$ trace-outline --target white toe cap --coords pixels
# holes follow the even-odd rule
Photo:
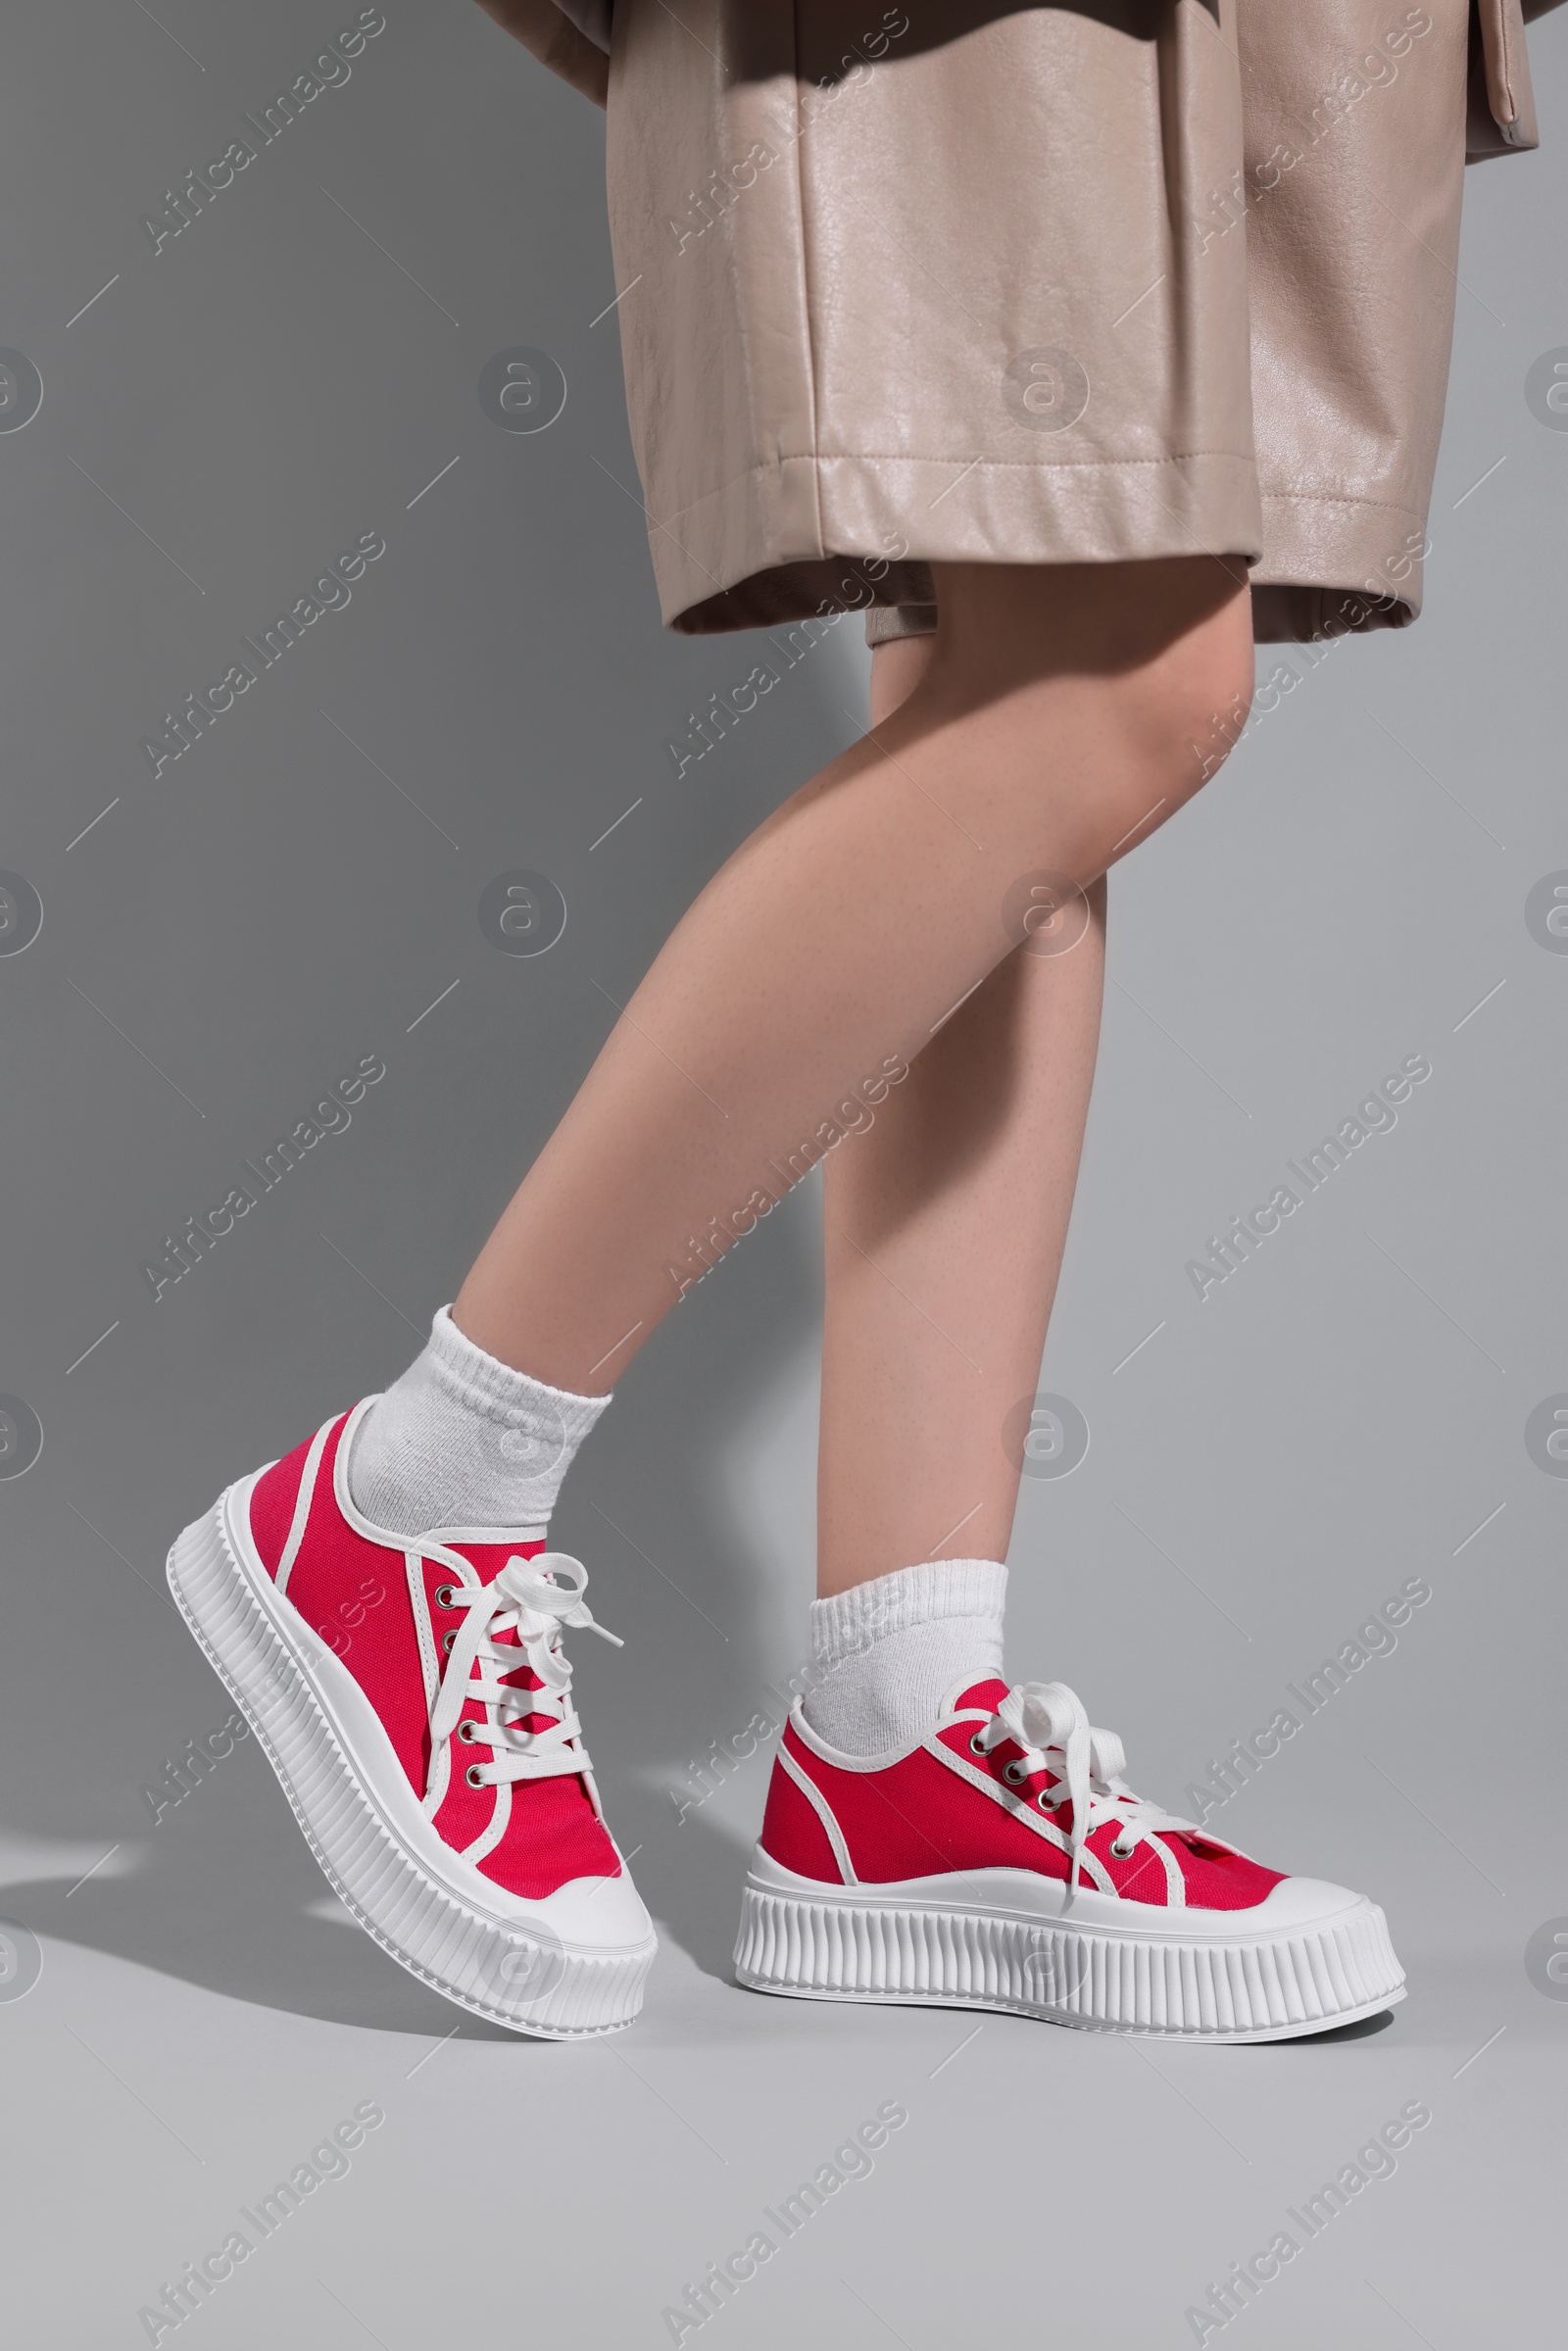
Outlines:
[[[1349,1911],[1371,1908],[1365,1896],[1334,1884],[1305,1877],[1289,1876],[1281,1880],[1251,1912],[1228,1914],[1239,1920],[1245,1917],[1271,1928],[1319,1927]]]

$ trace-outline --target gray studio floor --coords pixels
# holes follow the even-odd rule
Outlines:
[[[1143,2345],[1194,2338],[1183,2313],[1285,2229],[1302,2249],[1247,2310],[1243,2334],[1262,2343],[1373,2345],[1543,2339],[1526,2248],[1551,2243],[1560,2163],[1563,2015],[1528,1983],[1501,1903],[1457,1949],[1441,1901],[1396,1904],[1416,1993],[1385,2030],[1326,2041],[1229,2051],[1152,2048],[952,2012],[858,2011],[748,1996],[726,1981],[727,1917],[740,1852],[725,1827],[680,1823],[679,1901],[661,1902],[652,1840],[643,1867],[665,1938],[642,2024],[589,2048],[519,2044],[450,2013],[335,1913],[258,1756],[242,1749],[149,1838],[71,1886],[98,1857],[88,1841],[6,1846],[7,1909],[34,1923],[45,1968],[26,1999],[0,2011],[17,2257],[8,2290],[15,2341],[66,2349],[147,2339],[137,2313],[238,2229],[254,2249],[183,2325],[214,2345],[377,2343],[405,2351],[471,2326],[608,2346],[691,2338],[689,2288],[761,2230],[777,2250],[705,2325],[736,2343],[937,2346],[1007,2313],[1079,2343]],[[1368,2157],[1369,2184],[1308,2239],[1302,2208],[1412,2103],[1432,2114],[1397,2158]],[[257,2209],[343,2122],[385,2114],[293,2209]],[[867,2122],[906,2110],[867,2171],[852,2150],[821,2209],[779,2211]],[[1444,1840],[1414,1820],[1398,1835],[1405,1861],[1445,1867]],[[33,2263],[24,2248],[58,2230],[76,2258]],[[1518,2259],[1479,2263],[1486,2243],[1514,2245]]]
[[[1380,1559],[1424,1577],[1433,1597],[1216,1824],[1279,1861],[1375,1887],[1388,1906],[1413,1989],[1392,2020],[1318,2040],[1226,2051],[1103,2040],[999,2017],[785,2003],[741,1991],[727,1974],[736,1889],[766,1769],[750,1756],[705,1800],[692,1766],[733,1745],[796,1660],[739,1615],[729,1576],[697,1577],[702,1529],[647,1510],[632,1544],[587,1540],[598,1512],[627,1528],[643,1472],[634,1446],[587,1477],[567,1538],[596,1558],[601,1614],[628,1636],[627,1652],[583,1660],[584,1704],[617,1817],[663,1936],[643,2021],[610,2042],[575,2048],[520,2042],[448,2010],[348,1923],[318,1877],[265,1763],[246,1741],[151,1821],[184,1739],[220,1731],[227,1702],[152,1589],[130,1592],[133,1543],[114,1591],[135,1625],[141,1697],[76,1786],[71,1832],[6,1840],[0,1913],[35,1936],[43,1972],[0,2016],[16,2238],[58,2248],[10,2270],[16,2340],[70,2351],[171,2335],[139,2316],[238,2230],[251,2248],[180,2326],[213,2345],[430,2345],[460,2324],[606,2346],[691,2339],[698,2330],[749,2346],[903,2344],[924,2351],[1001,2322],[1105,2347],[1197,2339],[1188,2312],[1285,2231],[1300,2249],[1232,2324],[1252,2341],[1288,2347],[1540,2340],[1558,2189],[1568,2014],[1538,1933],[1564,1904],[1547,1744],[1533,1778],[1517,1766],[1559,1683],[1561,1597],[1517,1608],[1544,1535],[1524,1458],[1490,1528],[1468,1464],[1446,1493],[1380,1506],[1381,1464],[1349,1478],[1351,1564],[1333,1570],[1334,1497],[1281,1550],[1323,1553],[1322,1587],[1271,1614],[1263,1578],[1234,1551],[1200,1578],[1223,1608],[1174,1672],[1169,1652],[1194,1614],[1173,1558],[1105,1533],[1112,1470],[1025,1491],[1013,1652],[1075,1673],[1135,1735],[1134,1776],[1173,1796],[1402,1582]],[[811,1376],[800,1354],[716,1429],[715,1513],[769,1532],[751,1546],[758,1579],[804,1542]],[[58,1543],[34,1554],[65,1584],[66,1646],[95,1644],[104,1545],[66,1514]],[[1157,1526],[1165,1550],[1202,1519],[1201,1477],[1184,1489],[1182,1438],[1151,1469],[1123,1462],[1116,1489],[1151,1533],[1162,1484],[1182,1500]],[[761,2231],[774,2251],[699,2328],[690,2289]],[[19,1741],[68,1738],[69,1695],[50,1676],[9,1715]],[[760,1255],[710,1322],[719,1347],[766,1299]],[[1489,1720],[1477,1664],[1499,1645],[1521,1720]],[[714,1688],[704,1734],[683,1738],[649,1677],[673,1689],[690,1724]],[[1372,2142],[1412,2110],[1427,2116],[1392,2163]],[[861,2124],[897,2120],[868,2169],[849,2143]],[[1153,1445],[1174,1398],[1155,1390],[1133,1416]],[[15,1776],[16,1813],[43,1812],[38,1764]],[[1319,2199],[1351,2166],[1363,2180],[1330,2217]],[[1069,1572],[1100,1541],[1103,1581]],[[1126,1609],[1148,1635],[1129,1655]]]
[[[155,254],[139,221],[330,29],[314,0],[245,14],[196,0],[78,0],[9,33],[0,200],[23,228],[0,329],[43,386],[36,416],[0,442],[7,751],[0,873],[26,878],[42,928],[0,963],[0,1405],[38,1457],[0,1453],[0,2111],[4,2112],[5,2339],[30,2351],[576,2345],[1150,2351],[1221,2338],[1253,2351],[1459,2351],[1555,2340],[1568,2060],[1567,1872],[1563,1837],[1568,1468],[1551,1434],[1568,1402],[1568,946],[1547,918],[1568,876],[1562,700],[1567,434],[1539,390],[1568,354],[1568,10],[1532,29],[1544,148],[1470,174],[1452,379],[1420,626],[1318,653],[1265,647],[1249,734],[1222,776],[1114,876],[1102,1066],[1043,1389],[1071,1399],[1092,1440],[1070,1476],[1026,1480],[1011,1558],[1010,1673],[1068,1681],[1127,1744],[1132,1785],[1174,1807],[1412,1578],[1430,1594],[1220,1812],[1215,1827],[1266,1861],[1366,1889],[1386,1905],[1411,1994],[1388,2022],[1316,2041],[1215,2051],[1097,2038],[994,2016],[785,2003],[737,1989],[727,1961],[768,1763],[748,1753],[693,1799],[801,1660],[810,1586],[819,1201],[808,1183],[670,1316],[574,1468],[552,1538],[590,1566],[594,1611],[627,1645],[576,1653],[589,1746],[662,1939],[643,2020],[609,2043],[540,2046],[477,2026],[407,1977],[339,1912],[253,1741],[221,1756],[176,1804],[156,1790],[230,1708],[162,1591],[168,1543],[221,1487],[402,1370],[675,918],[727,851],[858,726],[866,657],[846,621],[710,755],[681,770],[666,746],[754,661],[754,646],[661,633],[623,413],[597,120],[464,0],[387,0],[385,30],[235,186]],[[257,1214],[156,1298],[139,1268],[334,1076],[370,1053],[387,1076]],[[155,778],[138,741],[342,549],[370,532],[386,553],[252,695]],[[1432,1074],[1265,1248],[1200,1298],[1186,1266],[1408,1055]],[[498,953],[475,908],[519,868],[551,876],[571,919],[537,961]],[[548,432],[499,430],[484,372],[520,347],[552,354],[571,396]],[[1228,2316],[1211,2295],[1285,2234],[1293,2254]],[[704,2308],[704,2277],[734,2256],[752,2275]],[[881,2115],[874,2160],[840,2152]]]

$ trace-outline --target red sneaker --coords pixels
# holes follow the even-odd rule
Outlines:
[[[564,1629],[602,1631],[581,1598],[587,1573],[576,1560],[544,1549],[545,1529],[443,1528],[412,1541],[373,1526],[353,1505],[343,1471],[365,1401],[279,1461],[231,1486],[171,1549],[169,1584],[192,1631],[249,1720],[327,1878],[361,1923],[404,1966],[465,2008],[522,2032],[563,2040],[612,2031],[635,2017],[656,1945],[652,1925],[606,1825],[571,1697]]]
[[[1282,1876],[1128,1789],[1121,1740],[1089,1725],[1080,1699],[1062,1684],[983,1682],[956,1690],[924,1739],[906,1751],[858,1758],[835,1752],[811,1733],[797,1701],[775,1761],[761,1838],[749,1875],[735,1962],[742,1984],[790,1996],[968,2006],[1008,2011],[1084,2029],[1196,2040],[1263,2041],[1315,2033],[1386,2010],[1405,1995],[1382,1911],[1364,1897],[1324,1882]]]

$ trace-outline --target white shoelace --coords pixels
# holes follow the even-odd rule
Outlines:
[[[489,1786],[585,1772],[589,1760],[577,1741],[581,1726],[568,1698],[572,1673],[561,1639],[565,1628],[589,1630],[618,1646],[622,1642],[595,1620],[582,1596],[588,1578],[583,1564],[566,1553],[546,1552],[528,1560],[514,1553],[491,1583],[465,1585],[452,1580],[445,1590],[451,1606],[467,1611],[454,1641],[430,1716],[431,1763],[456,1730],[460,1743],[489,1747],[491,1761],[467,1766],[472,1786]],[[524,1730],[523,1718],[545,1711],[557,1716],[544,1729]],[[543,1687],[524,1689],[508,1680],[527,1666]],[[463,1707],[471,1700],[485,1706],[484,1723],[463,1718]],[[514,1633],[515,1641],[497,1638]]]
[[[1109,1849],[1119,1858],[1129,1857],[1139,1843],[1162,1832],[1199,1833],[1200,1826],[1135,1794],[1123,1780],[1127,1760],[1120,1738],[1090,1724],[1082,1701],[1069,1687],[1057,1682],[1025,1682],[1013,1687],[972,1744],[984,1753],[1008,1740],[1023,1749],[1021,1759],[1004,1767],[1004,1776],[1016,1786],[1045,1771],[1057,1781],[1057,1793],[1040,1798],[1048,1812],[1070,1800],[1072,1815],[1069,1887],[1079,1884],[1082,1849],[1088,1837],[1106,1822],[1115,1822],[1118,1833]]]

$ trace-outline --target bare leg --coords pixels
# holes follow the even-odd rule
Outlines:
[[[1046,868],[1087,884],[1192,795],[1212,763],[1194,752],[1251,689],[1251,635],[1247,590],[1211,558],[1117,565],[936,567],[941,624],[928,669],[890,721],[836,759],[745,842],[695,903],[641,984],[570,1107],[492,1234],[456,1304],[459,1326],[490,1352],[563,1389],[603,1393],[682,1291],[833,1139],[835,1107],[876,1102],[880,1073],[907,1066],[946,1013],[1010,953],[1003,903],[1018,877]]]
[[[824,1161],[826,1292],[818,1481],[817,1589],[823,1596],[930,1556],[1006,1557],[1020,1475],[1000,1441],[1006,1411],[1034,1390],[1066,1235],[1098,1044],[1103,970],[1104,881],[1090,885],[1091,921],[1071,953],[1048,957],[1014,950],[928,1044],[870,1127]],[[916,686],[932,654],[932,637],[890,642],[873,655],[872,725],[877,728]]]

